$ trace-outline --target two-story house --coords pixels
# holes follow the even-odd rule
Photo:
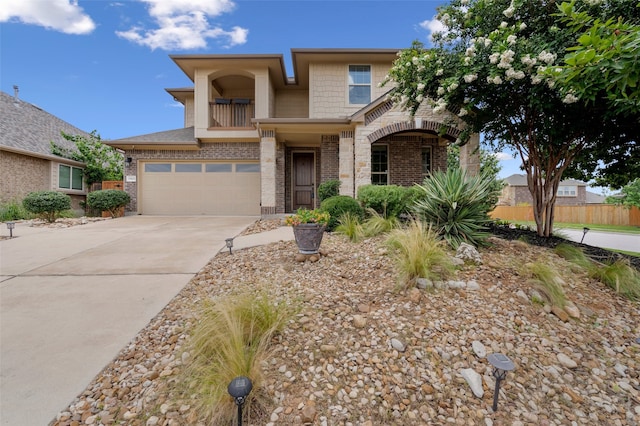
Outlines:
[[[426,104],[413,116],[393,105],[386,97],[389,87],[379,87],[397,56],[398,49],[291,49],[294,76],[287,76],[283,56],[274,54],[239,54],[173,55],[172,59],[194,83],[193,87],[165,89],[184,106],[184,128],[111,141],[107,144],[126,151],[125,189],[133,198],[128,210],[139,214],[194,215],[268,215],[292,212],[299,208],[318,207],[317,190],[319,183],[332,179],[341,180],[340,193],[355,197],[360,186],[370,183],[408,185],[421,182],[433,170],[446,168],[446,145],[457,139],[461,129],[444,125],[446,115],[436,114]],[[479,163],[475,152],[479,139],[476,134],[462,150],[461,161],[471,172],[477,172]]]

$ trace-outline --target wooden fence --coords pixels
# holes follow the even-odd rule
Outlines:
[[[610,205],[587,205],[583,206],[555,206],[554,222],[561,223],[596,224],[611,225],[634,226],[640,226],[640,208],[634,207],[629,209],[622,206]],[[513,221],[534,221],[533,210],[531,206],[497,206],[490,214],[491,218]]]

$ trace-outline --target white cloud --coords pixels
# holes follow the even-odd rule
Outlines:
[[[224,46],[228,47],[246,43],[248,30],[240,27],[234,27],[230,30],[225,30],[219,27],[212,27],[208,19],[230,12],[235,8],[235,4],[229,0],[140,0],[148,4],[149,15],[153,18],[158,28],[150,29],[139,26],[134,27],[127,31],[117,31],[117,35],[128,40],[152,49],[175,50],[185,50],[207,48],[207,39],[214,39],[221,40]]]
[[[91,17],[84,13],[83,9],[77,5],[77,1],[69,0],[15,0],[0,2],[0,22],[5,22],[16,21],[28,24],[36,25],[69,34],[87,34],[92,32],[96,26]]]
[[[435,16],[430,20],[426,20],[420,23],[419,26],[424,29],[428,32],[428,38],[431,42],[434,34],[435,33],[447,33],[446,28],[444,24]]]
[[[508,153],[500,152],[498,153],[494,153],[495,157],[499,160],[497,161],[504,161],[513,160],[515,159],[513,155]]]

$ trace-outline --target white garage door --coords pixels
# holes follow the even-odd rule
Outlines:
[[[139,211],[144,214],[177,215],[260,215],[260,166],[258,162],[146,162],[142,163],[142,173],[139,191]]]

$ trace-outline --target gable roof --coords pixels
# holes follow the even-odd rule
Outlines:
[[[586,203],[589,204],[601,204],[605,203],[606,196],[601,195],[593,192],[587,191],[586,192]]]
[[[68,134],[89,136],[89,134],[32,104],[0,91],[0,148],[12,151],[43,158],[62,158],[52,155],[50,144],[51,140],[61,146],[74,150],[76,148],[74,143],[65,139],[61,135],[61,130]]]
[[[509,186],[527,186],[527,180],[526,175],[520,174],[513,174],[502,180]],[[560,185],[587,186],[586,182],[570,179],[560,181]]]
[[[106,141],[102,142],[113,147],[125,149],[133,149],[135,145],[149,147],[154,145],[171,146],[179,146],[185,148],[198,146],[198,141],[194,135],[194,126],[182,128],[158,132],[136,136]]]

